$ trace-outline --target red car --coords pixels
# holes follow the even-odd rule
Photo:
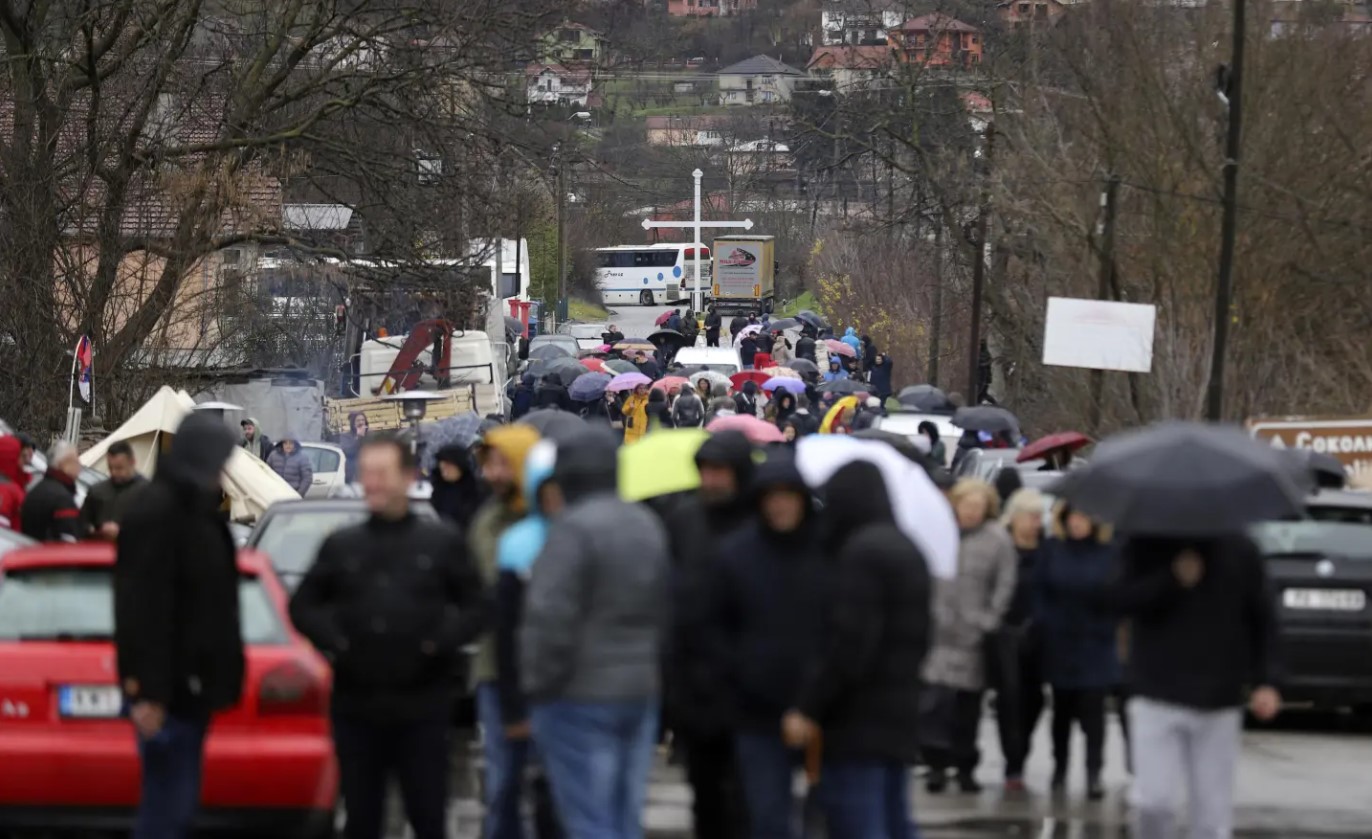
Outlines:
[[[0,556],[0,831],[27,829],[128,829],[139,799],[139,765],[132,726],[122,716],[112,639],[112,545],[86,544],[23,547]],[[206,743],[200,826],[266,836],[332,836],[339,781],[327,718],[330,676],[326,663],[290,625],[284,591],[264,554],[249,550],[239,554],[241,623],[247,654],[244,696],[237,707],[215,718]]]

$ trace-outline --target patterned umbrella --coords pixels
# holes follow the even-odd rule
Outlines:
[[[701,379],[707,379],[711,386],[719,385],[727,389],[733,386],[732,382],[729,377],[717,371],[707,370],[702,370],[685,376],[694,386],[699,384]]]
[[[787,366],[773,366],[762,370],[763,373],[774,378],[797,379],[801,379],[801,374],[794,368]]]
[[[455,445],[469,447],[479,440],[483,416],[474,412],[467,412],[432,422],[423,423],[418,426],[419,440],[421,444],[421,469],[427,473],[435,467],[434,459],[438,451],[446,446]]]
[[[606,372],[605,362],[602,359],[591,357],[580,359],[581,365],[590,371],[600,373]]]
[[[752,381],[760,386],[766,383],[770,376],[759,371],[743,371],[730,376],[731,383],[735,389],[741,390],[747,381]]]

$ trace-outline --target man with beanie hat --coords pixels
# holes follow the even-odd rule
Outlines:
[[[725,430],[704,440],[695,458],[701,482],[696,492],[651,501],[668,529],[672,556],[672,626],[664,651],[666,721],[685,760],[687,779],[693,791],[694,834],[722,839],[743,839],[747,831],[735,764],[732,719],[725,685],[707,641],[710,631],[711,609],[710,586],[722,556],[719,543],[748,521],[752,509],[742,500],[750,487],[754,468],[752,444],[741,432]]]
[[[617,493],[616,440],[608,433],[594,428],[559,445],[552,476],[566,506],[551,522],[545,545],[533,565],[526,591],[520,636],[522,689],[529,702],[535,742],[545,765],[563,824],[570,837],[640,837],[642,813],[658,727],[661,643],[668,606],[669,548],[663,526],[646,507],[621,501]]]
[[[220,475],[236,443],[217,416],[193,412],[182,421],[156,473],[124,517],[118,536],[114,580],[115,643],[119,680],[136,733],[142,769],[142,788],[133,839],[166,839],[189,836],[199,799],[204,740],[212,714],[237,704],[243,687],[244,653],[239,620],[239,578],[233,540],[218,510],[221,498]]]
[[[799,766],[800,754],[782,742],[782,718],[800,699],[806,677],[822,648],[828,600],[828,566],[820,545],[820,530],[811,494],[788,449],[770,451],[767,459],[755,469],[751,497],[752,519],[722,543],[713,594],[715,601],[709,626],[720,679],[734,707],[736,726],[736,754],[752,836],[773,839],[793,839],[799,835],[792,791],[793,771]]]

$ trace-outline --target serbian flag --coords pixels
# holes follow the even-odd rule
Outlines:
[[[78,377],[77,381],[80,394],[83,401],[90,403],[93,368],[93,349],[89,336],[81,335],[75,350],[75,358],[78,369]]]

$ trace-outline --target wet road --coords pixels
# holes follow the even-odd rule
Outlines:
[[[1245,839],[1317,839],[1321,837],[1367,837],[1372,820],[1372,785],[1366,778],[1372,762],[1372,727],[1335,715],[1295,714],[1276,727],[1245,732],[1236,797],[1236,836]],[[980,795],[928,795],[914,778],[916,818],[925,839],[989,839],[994,836],[1021,839],[1109,839],[1126,836],[1128,772],[1125,768],[1123,743],[1116,721],[1112,719],[1105,777],[1109,792],[1105,802],[1086,802],[1081,737],[1074,742],[1074,763],[1067,796],[1057,800],[1046,792],[1052,761],[1046,721],[1041,724],[1026,775],[1030,792],[1022,795],[1004,795],[999,784],[1002,768],[992,719],[984,720],[981,741],[983,757],[977,778],[987,787]],[[652,839],[688,839],[690,795],[678,769],[659,761],[650,788],[644,823]],[[481,815],[475,776],[481,761],[474,747],[464,746],[455,754],[454,801],[451,811],[453,839],[478,839]],[[387,839],[407,836],[397,814]]]

